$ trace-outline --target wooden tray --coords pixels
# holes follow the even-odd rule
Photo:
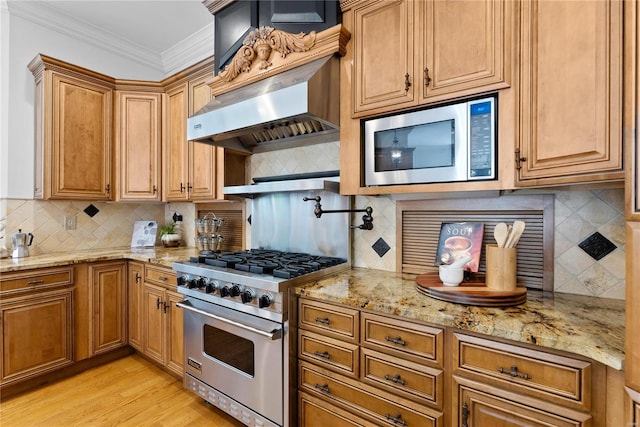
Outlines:
[[[491,290],[485,286],[483,275],[477,275],[469,281],[464,281],[458,286],[444,286],[437,273],[426,273],[416,277],[417,289],[420,293],[431,297],[437,299],[449,302],[470,305],[494,307],[505,307],[518,305],[526,302],[526,288],[522,286],[518,286],[515,291],[499,291]]]

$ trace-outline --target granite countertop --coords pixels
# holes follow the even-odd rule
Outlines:
[[[491,308],[448,303],[425,296],[416,290],[415,276],[398,273],[358,268],[354,268],[345,272],[313,282],[296,289],[296,294],[355,307],[369,311],[423,321],[436,325],[455,328],[569,352],[587,357],[619,370],[623,369],[624,355],[624,301],[559,293],[543,296],[542,292],[529,290],[526,304],[507,308]],[[136,249],[122,247],[118,248],[55,253],[16,259],[0,259],[0,274],[9,272],[90,262],[124,259],[151,263],[171,268],[173,263],[197,255],[197,249],[193,247]]]
[[[171,268],[173,263],[177,261],[183,261],[198,254],[198,250],[194,247],[176,248],[166,248],[162,247],[144,248],[118,247],[120,248],[100,249],[69,252],[52,253],[44,255],[38,255],[14,259],[12,258],[0,259],[0,274],[10,272],[38,268],[42,268],[90,262],[124,259],[125,260],[133,260],[152,263]]]
[[[444,302],[419,293],[416,288],[415,276],[385,271],[354,268],[349,271],[312,282],[296,289],[296,294],[354,307],[373,312],[428,322],[435,325],[480,333],[487,335],[569,352],[590,358],[618,370],[622,370],[624,361],[624,300],[618,300],[559,293],[543,296],[541,291],[528,290],[526,303],[514,307],[496,308],[473,306]]]

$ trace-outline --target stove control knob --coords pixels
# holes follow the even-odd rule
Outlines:
[[[197,287],[197,284],[195,279],[191,279],[187,280],[187,286],[189,289],[193,289]]]
[[[241,293],[241,299],[242,303],[246,304],[251,302],[255,296],[255,295],[254,291],[250,289],[247,289]]]
[[[201,289],[205,287],[205,279],[201,277],[197,279],[196,284],[197,288]]]
[[[240,295],[241,291],[239,286],[237,285],[233,285],[231,288],[230,292],[230,296],[235,297]]]
[[[230,296],[231,292],[231,288],[229,286],[225,286],[221,288],[220,289],[220,296],[224,298]]]
[[[177,286],[181,286],[184,287],[186,283],[186,280],[184,276],[181,276],[177,277]]]
[[[264,295],[261,295],[258,302],[259,308],[265,308],[269,306],[273,301],[271,297],[267,294],[262,294]]]

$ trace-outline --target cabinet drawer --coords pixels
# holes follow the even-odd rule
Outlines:
[[[31,270],[12,273],[5,273],[0,280],[0,291],[4,294],[34,289],[47,288],[57,286],[71,285],[73,282],[73,271],[72,267],[59,267],[61,268],[41,269]]]
[[[323,398],[342,408],[353,411],[357,414],[378,424],[386,426],[396,426],[401,425],[407,427],[419,426],[424,427],[434,427],[442,425],[442,413],[372,387],[312,365],[301,361],[299,375],[300,389]]]
[[[343,427],[350,427],[354,426],[365,427],[375,427],[376,425],[354,415],[314,396],[301,392],[299,395],[299,425],[303,427],[320,426]]]
[[[299,330],[299,358],[304,359],[353,377],[357,377],[359,373],[358,365],[359,361],[359,345],[347,343],[307,331]]]
[[[300,298],[299,301],[299,327],[314,331],[340,339],[357,343],[359,340],[359,312],[355,310]]]
[[[146,282],[166,287],[172,290],[176,290],[177,282],[177,277],[175,272],[171,269],[155,265],[145,265],[145,282]]]
[[[438,367],[442,367],[443,355],[444,331],[440,329],[389,318],[368,313],[362,313],[362,333],[364,345],[396,356],[413,360],[422,363],[426,360],[432,362]]]
[[[442,410],[443,394],[443,370],[432,368],[419,364],[401,359],[368,349],[362,348],[361,353],[362,381],[379,388],[392,392],[407,398],[415,400],[419,403],[437,407]]]
[[[575,403],[588,410],[591,404],[591,364],[588,362],[476,337],[454,333],[454,364],[457,373],[470,374],[481,380],[486,381],[521,392],[555,402],[560,398],[566,403]]]

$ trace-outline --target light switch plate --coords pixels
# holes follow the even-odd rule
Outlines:
[[[75,230],[77,225],[77,217],[74,215],[64,216],[64,226],[65,230]]]

